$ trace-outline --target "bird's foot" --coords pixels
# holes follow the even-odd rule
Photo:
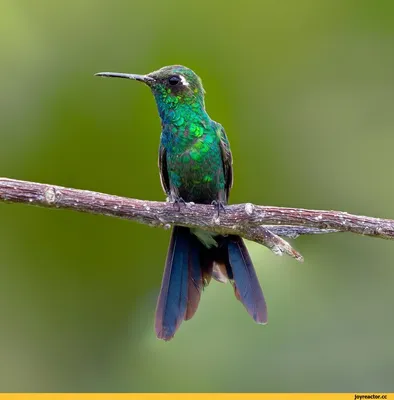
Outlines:
[[[219,200],[220,201],[214,200],[210,203],[216,208],[217,213],[217,217],[221,216],[220,215],[220,213],[222,210],[225,214],[226,213],[225,204],[224,202]]]
[[[185,207],[186,205],[186,204],[185,200],[181,197],[175,197],[172,201],[173,203],[173,207],[177,207],[179,209],[176,211],[180,212],[181,206],[182,203]]]

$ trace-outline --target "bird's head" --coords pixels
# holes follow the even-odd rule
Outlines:
[[[201,79],[190,69],[184,66],[178,65],[164,67],[158,70],[145,75],[140,75],[124,73],[106,72],[101,72],[94,75],[98,76],[123,78],[135,80],[144,83],[151,88],[156,100],[159,110],[166,108],[175,108],[180,104],[188,104],[195,108],[204,107],[204,96],[205,92],[202,85]]]

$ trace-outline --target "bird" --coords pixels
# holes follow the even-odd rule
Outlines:
[[[144,83],[150,88],[155,99],[161,122],[161,132],[158,159],[161,185],[168,200],[177,205],[179,211],[182,203],[213,204],[217,213],[225,212],[233,182],[233,161],[228,138],[222,125],[210,118],[205,108],[205,91],[200,78],[193,70],[181,65],[170,65],[144,75],[113,72],[98,72],[95,76],[129,79]],[[267,324],[267,309],[265,299],[250,256],[242,238],[235,235],[219,235],[202,229],[174,226],[171,235],[155,316],[155,329],[157,338],[167,341],[172,339],[183,321],[191,319],[197,310],[202,292],[212,278],[222,283],[231,282],[237,299],[242,303],[254,321],[260,324]]]

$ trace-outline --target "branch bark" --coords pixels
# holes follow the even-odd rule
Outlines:
[[[11,203],[21,203],[49,208],[69,209],[81,212],[104,215],[126,219],[153,226],[168,229],[173,225],[178,225],[207,230],[220,234],[229,235],[238,235],[261,244],[269,248],[276,254],[288,254],[299,261],[303,260],[302,256],[287,242],[279,236],[294,238],[300,235],[321,234],[340,232],[351,232],[357,234],[387,239],[394,239],[394,220],[385,219],[354,215],[338,211],[312,210],[283,207],[263,206],[254,205],[250,203],[230,205],[226,206],[226,211],[217,216],[214,206],[188,203],[179,208],[170,203],[132,199],[84,190],[73,189],[64,187],[5,178],[0,178],[0,201]]]

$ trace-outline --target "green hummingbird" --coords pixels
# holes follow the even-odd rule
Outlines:
[[[162,187],[169,200],[175,203],[190,202],[216,205],[218,213],[225,209],[233,182],[232,155],[228,139],[222,125],[212,120],[205,109],[204,97],[205,93],[201,80],[190,68],[179,65],[165,67],[145,75],[108,72],[99,72],[97,76],[132,79],[146,84],[151,90],[155,98],[161,122],[162,129],[159,150],[159,168]],[[234,288],[236,298],[242,302],[248,312],[257,323],[267,323],[267,312],[265,300],[249,254],[241,237],[233,235],[223,236],[198,229],[174,226],[168,252],[156,311],[155,326],[157,338],[171,340],[182,321],[191,319],[197,310],[202,290],[208,285],[212,276],[216,281],[225,282],[230,281]]]

